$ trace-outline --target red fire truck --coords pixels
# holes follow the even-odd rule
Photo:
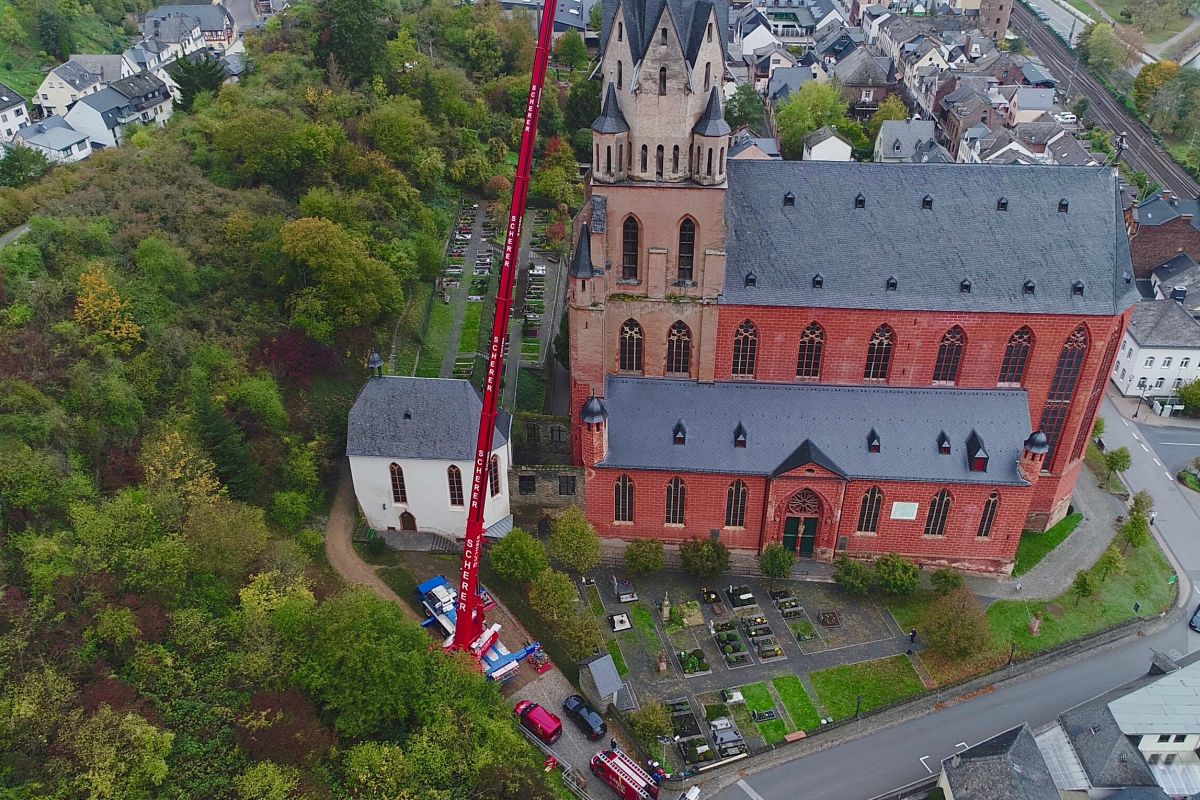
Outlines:
[[[634,760],[624,753],[616,749],[599,751],[590,761],[590,770],[624,800],[656,800],[659,796],[658,786],[648,774]]]

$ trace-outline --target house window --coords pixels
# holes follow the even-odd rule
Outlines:
[[[663,97],[667,92],[667,72],[665,67],[660,67],[658,77],[658,94]]]
[[[461,471],[456,465],[451,465],[447,471],[448,487],[451,506],[456,506],[460,507],[464,505],[463,487]]]
[[[1146,358],[1144,365],[1146,367],[1153,367],[1156,359],[1152,356]]]
[[[488,472],[490,496],[495,497],[500,493],[501,489],[500,463],[497,455],[493,454],[490,459],[490,463]]]
[[[861,92],[861,102],[867,103],[869,102],[873,102],[873,89],[863,89]]]
[[[626,218],[623,227],[623,242],[622,279],[636,281],[638,277],[638,270],[640,227],[636,219],[631,216]],[[646,149],[643,145],[643,155]]]
[[[1022,381],[1031,348],[1032,338],[1032,330],[1027,327],[1022,327],[1012,334],[1006,347],[998,380],[999,384],[1019,385]]]
[[[951,509],[952,500],[948,491],[943,489],[934,495],[930,503],[924,532],[925,536],[944,536],[949,513]]]
[[[693,278],[693,273],[695,242],[695,224],[690,218],[685,218],[681,223],[679,229],[678,258],[678,280],[682,282],[691,282]]]
[[[1138,381],[1137,388],[1148,388],[1148,379],[1145,377],[1141,377]]]
[[[1167,368],[1171,366],[1173,358],[1169,357],[1164,357],[1162,363],[1162,368]]]
[[[679,171],[680,152],[678,145],[674,145],[672,153],[672,173],[676,175]]]
[[[576,476],[572,475],[559,475],[559,488],[558,492],[560,496],[574,496],[576,493]]]
[[[666,502],[665,525],[683,525],[684,521],[686,505],[686,485],[680,477],[676,476],[669,481],[666,488]]]
[[[1172,389],[1176,390],[1181,388],[1183,382],[1181,378],[1176,378],[1173,383]]]
[[[735,329],[733,345],[732,375],[736,377],[753,377],[755,372],[757,348],[757,329],[751,321],[746,320]]]
[[[1178,734],[1174,736],[1173,743],[1183,743],[1186,739],[1186,735]]]
[[[619,369],[624,372],[632,372],[641,373],[643,369],[643,331],[640,325],[633,319],[629,319],[623,324],[620,336],[619,351]]]
[[[669,330],[667,343],[666,374],[690,374],[690,367],[691,332],[689,327],[682,321],[676,321]]]
[[[567,429],[562,426],[556,425],[550,428],[551,440],[552,442],[561,444],[567,442]]]
[[[632,523],[634,519],[634,511],[635,491],[633,482],[628,475],[621,475],[615,484],[614,495],[614,521],[619,522],[627,522]]]
[[[895,153],[899,153],[902,148],[901,142],[897,139],[894,143],[893,148]]]
[[[392,462],[389,467],[393,499],[393,503],[402,504],[407,503],[406,490],[402,468],[399,464]]]
[[[1040,428],[1047,437],[1049,449],[1044,461],[1046,465],[1050,464],[1057,444],[1070,409],[1079,375],[1089,346],[1089,339],[1086,328],[1080,324],[1064,342],[1043,413]]]
[[[856,529],[858,533],[874,534],[878,532],[878,528],[883,498],[881,490],[877,487],[873,487],[863,495],[860,505],[860,512]]]
[[[640,151],[640,169],[643,174],[648,170],[648,146],[643,144]]]
[[[536,475],[518,475],[518,490],[520,495],[533,495],[536,491]]]
[[[999,497],[997,492],[992,492],[985,502],[983,512],[977,533],[977,538],[990,538],[993,524],[998,507]]]
[[[797,378],[815,380],[820,376],[821,359],[823,347],[824,332],[821,326],[814,321],[807,326],[801,336],[796,373]]]
[[[1167,743],[1171,741],[1171,735],[1158,735],[1158,743]]]
[[[1187,369],[1190,365],[1190,358],[1182,358],[1180,362],[1179,369]]]
[[[740,528],[745,526],[745,522],[747,499],[747,486],[742,480],[736,480],[727,488],[727,504],[725,522],[725,527],[729,528],[734,527]]]
[[[944,334],[940,344],[933,374],[934,382],[954,383],[957,379],[965,341],[965,335],[960,326],[954,326]]]
[[[705,65],[704,82],[703,86],[706,92],[710,89],[711,83],[711,63],[707,61]]]
[[[1165,379],[1161,377],[1156,379],[1153,388],[1157,389],[1161,389],[1165,383]]]
[[[890,358],[894,341],[894,334],[888,324],[880,325],[872,336],[868,346],[864,375],[864,379],[883,381],[887,379],[890,366]]]

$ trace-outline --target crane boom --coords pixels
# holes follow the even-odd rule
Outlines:
[[[484,528],[484,511],[489,468],[504,365],[504,343],[507,338],[535,143],[542,90],[547,70],[557,0],[545,0],[541,19],[521,140],[492,329],[475,456],[474,469],[457,600],[457,620],[451,649],[468,652],[483,632],[483,608],[477,593],[479,567]]]

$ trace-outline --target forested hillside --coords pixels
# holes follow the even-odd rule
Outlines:
[[[509,183],[533,48],[530,22],[501,17],[495,5],[324,0],[296,7],[249,44],[254,73],[247,81],[195,97],[191,113],[177,113],[166,130],[139,130],[128,145],[55,170],[30,186],[0,189],[0,231],[28,222],[29,232],[0,252],[0,795],[15,798],[548,798],[537,752],[519,735],[506,702],[468,666],[444,656],[400,609],[357,591],[343,591],[324,563],[321,534],[314,530],[343,453],[345,418],[373,347],[386,345],[407,285],[434,276],[459,189],[497,192]],[[569,148],[553,146],[553,135],[568,139],[596,113],[593,87],[581,79],[578,91],[548,91],[539,152],[566,153],[539,177],[538,192],[549,201],[570,202],[580,193]]]

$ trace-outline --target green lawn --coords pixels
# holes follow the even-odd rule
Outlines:
[[[651,648],[656,652],[661,647],[652,613],[649,607],[640,602],[636,602],[630,608],[630,618],[634,628],[647,646]]]
[[[785,740],[786,735],[789,731],[786,723],[782,718],[757,724],[758,729],[767,744],[776,744]]]
[[[1089,442],[1085,456],[1085,463],[1100,485],[1112,494],[1126,495],[1125,487],[1115,475],[1110,475],[1104,461],[1104,455],[1094,442]]]
[[[1097,12],[1097,8],[1101,9],[1119,23],[1123,22],[1120,15],[1123,10],[1132,5],[1126,0],[1066,0],[1070,5],[1098,22],[1103,20],[1101,15]],[[1186,28],[1190,21],[1189,17],[1180,15],[1176,17],[1171,17],[1170,22],[1165,29],[1144,32],[1147,44],[1155,44],[1165,41]]]
[[[614,639],[608,639],[606,643],[606,647],[611,656],[620,677],[624,678],[629,671],[618,642]]]
[[[605,609],[600,597],[598,588],[594,584],[588,586],[586,594],[589,605],[594,615],[599,619],[605,618]]]
[[[1195,474],[1186,470],[1181,470],[1178,474],[1178,479],[1186,486],[1194,491],[1200,492],[1200,479],[1197,478]]]
[[[417,352],[421,343],[421,333],[425,325],[425,312],[434,287],[432,283],[412,283],[409,288],[399,330],[395,362],[392,368],[396,374],[408,376],[414,373]]]
[[[421,350],[416,374],[421,377],[440,377],[443,357],[448,347],[453,328],[453,307],[435,298],[430,314]]]
[[[924,689],[923,683],[906,656],[898,655],[888,658],[837,667],[812,673],[809,677],[821,703],[837,719],[852,717],[855,713],[856,699],[860,694],[863,698],[861,711],[865,712],[920,694]]]
[[[729,712],[728,707],[723,704],[706,704],[704,707],[704,719],[710,721],[722,717],[728,716]]]
[[[766,711],[776,708],[775,702],[764,682],[758,682],[740,687],[745,703],[751,711]]]
[[[480,327],[484,303],[480,302],[473,303],[469,302],[466,308],[458,342],[458,353],[475,355],[479,350],[479,339]]]
[[[541,374],[521,367],[518,372],[517,400],[516,407],[517,411],[526,411],[534,413],[543,413],[547,386],[545,379]]]
[[[772,679],[772,683],[781,701],[797,728],[801,730],[811,730],[819,727],[820,717],[800,678],[795,675],[784,675]]]
[[[1046,556],[1064,541],[1076,528],[1083,518],[1082,513],[1072,513],[1045,532],[1028,532],[1022,535],[1017,550],[1013,576],[1025,575]]]

